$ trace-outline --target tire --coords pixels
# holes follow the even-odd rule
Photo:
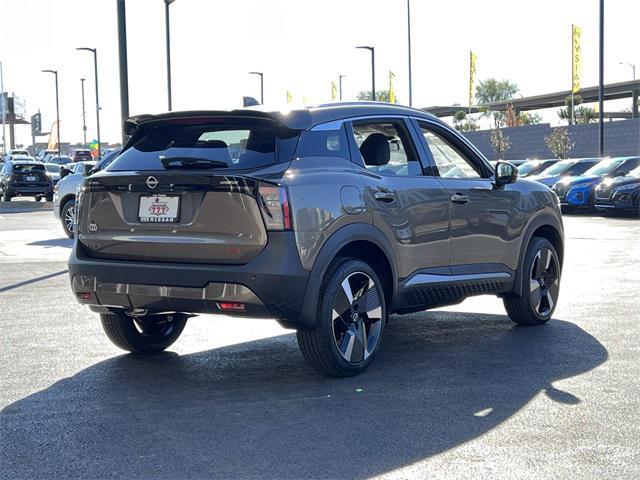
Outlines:
[[[35,201],[37,202],[41,202],[41,201],[43,197],[41,196],[35,196]]]
[[[523,267],[523,296],[512,295],[504,298],[503,302],[508,315],[512,321],[521,325],[541,325],[547,322],[552,316],[558,301],[561,271],[560,264],[557,253],[554,247],[547,239],[540,237],[533,237],[528,245]]]
[[[5,190],[2,197],[3,201],[10,202],[12,198],[12,196],[9,192],[8,190]]]
[[[61,213],[61,221],[63,229],[66,235],[70,238],[74,238],[74,228],[75,206],[75,200],[71,199],[66,201],[62,208]]]
[[[307,363],[318,372],[330,376],[343,377],[356,375],[364,371],[372,362],[381,343],[387,315],[383,286],[376,272],[367,264],[359,260],[348,258],[340,261],[330,268],[323,281],[318,302],[316,325],[314,329],[297,331],[298,345]]]
[[[53,194],[49,194],[45,196],[47,202],[52,202],[53,200]]]
[[[118,314],[100,314],[102,326],[106,335],[115,345],[124,350],[138,354],[151,354],[163,351],[176,341],[184,329],[188,317],[181,313],[150,315],[134,319],[122,313]]]

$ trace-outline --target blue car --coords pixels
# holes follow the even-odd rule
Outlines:
[[[595,207],[600,211],[606,212],[617,211],[628,211],[635,214],[636,216],[640,216],[640,167],[637,167],[627,175],[614,178],[607,178],[595,188]]]
[[[561,206],[566,209],[579,208],[592,208],[594,205],[594,193],[596,186],[603,182],[606,178],[614,178],[626,175],[631,171],[640,165],[640,157],[620,157],[611,159],[604,159],[599,163],[580,176],[566,178],[555,183],[552,189],[559,199]]]
[[[562,160],[544,170],[537,175],[528,176],[527,179],[536,181],[545,185],[550,188],[557,182],[563,179],[580,175],[584,173],[599,162],[600,162],[601,158],[583,158],[581,159],[570,159]]]

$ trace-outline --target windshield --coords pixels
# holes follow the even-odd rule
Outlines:
[[[541,172],[539,176],[549,176],[560,175],[569,169],[573,165],[577,162],[574,160],[562,160]]]
[[[204,120],[194,119],[178,119],[141,126],[135,135],[132,146],[115,159],[106,170],[111,171],[150,170],[165,170],[168,164],[167,159],[180,159],[178,163],[187,166],[189,158],[197,161],[204,166],[205,162],[210,162],[212,168],[238,169],[248,169],[260,167],[291,160],[297,139],[298,132],[281,126],[269,120],[246,118],[209,118]],[[179,168],[175,163],[171,163],[172,167]]]
[[[603,160],[585,172],[584,176],[593,175],[599,176],[608,174],[614,170],[623,163],[623,160],[613,160]]]
[[[56,164],[45,164],[45,169],[46,167],[47,172],[52,173],[59,173],[60,171],[60,166]]]
[[[544,162],[540,160],[530,160],[519,166],[518,167],[518,174],[521,175],[526,175],[530,173],[541,166]]]

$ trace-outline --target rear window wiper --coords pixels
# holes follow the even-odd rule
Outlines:
[[[161,157],[160,159],[165,169],[204,169],[227,168],[230,166],[225,162],[203,158],[185,157]]]

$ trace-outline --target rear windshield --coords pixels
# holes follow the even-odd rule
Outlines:
[[[41,164],[14,164],[13,171],[19,173],[24,173],[41,172],[45,171],[45,167]]]
[[[46,170],[51,173],[60,173],[60,166],[58,165],[49,163],[45,165]]]
[[[113,161],[106,170],[111,171],[154,170],[164,170],[169,163],[174,166],[187,165],[187,160],[201,161],[201,165],[211,162],[214,168],[242,170],[266,166],[291,160],[296,144],[299,132],[288,129],[269,120],[240,118],[216,118],[207,120],[181,119],[141,126],[134,136],[132,145]]]

